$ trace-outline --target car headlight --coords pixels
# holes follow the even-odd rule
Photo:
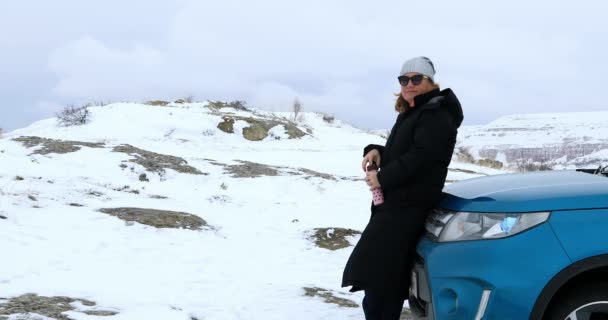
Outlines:
[[[471,240],[494,239],[507,237],[524,231],[542,223],[548,220],[550,213],[546,212],[522,213],[490,213],[468,212],[455,212],[440,210],[436,210],[427,218],[426,228],[429,233],[433,235],[436,240],[440,242]]]

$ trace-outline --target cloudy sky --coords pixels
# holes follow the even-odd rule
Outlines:
[[[392,105],[399,88],[396,78],[404,59],[421,55],[431,57],[437,69],[436,79],[442,87],[451,87],[459,97],[465,110],[465,124],[484,124],[502,115],[523,113],[608,110],[608,104],[602,94],[608,69],[608,2],[601,0],[558,1],[554,0],[522,1],[404,1],[311,0],[301,1],[269,0],[179,0],[175,1],[131,0],[53,1],[0,1],[0,127],[10,130],[26,126],[34,121],[52,116],[65,105],[99,101],[141,101],[153,99],[171,100],[190,95],[199,100],[246,100],[249,105],[271,110],[287,110],[296,97],[302,101],[305,111],[325,111],[363,128],[391,128],[395,117]]]

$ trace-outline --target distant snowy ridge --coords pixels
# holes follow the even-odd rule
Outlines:
[[[504,116],[485,125],[471,126],[463,126],[459,131],[457,149],[461,154],[461,159],[469,156],[478,161],[486,159],[499,162],[508,167],[515,168],[522,165],[529,164],[543,165],[554,168],[597,167],[600,163],[608,161],[608,112],[594,112],[550,113]]]

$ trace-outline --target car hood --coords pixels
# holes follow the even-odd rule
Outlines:
[[[477,212],[530,212],[564,210],[602,208],[608,208],[608,177],[573,171],[544,171],[528,173],[504,174],[465,180],[444,187],[444,196],[439,207],[451,210]]]

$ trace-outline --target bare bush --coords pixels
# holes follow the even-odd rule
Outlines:
[[[215,135],[215,131],[210,129],[207,129],[202,132],[203,137],[204,136],[213,136]]]
[[[547,163],[543,161],[539,162],[536,162],[528,160],[519,160],[521,161],[517,161],[516,168],[521,172],[539,171],[543,171],[552,170],[552,167]]]
[[[332,115],[323,113],[323,118],[322,116],[323,121],[324,121],[331,124],[332,123],[334,122],[335,118],[333,114]]]
[[[222,101],[214,101],[210,100],[208,104],[208,107],[213,109],[232,108],[236,109],[237,110],[248,111],[252,111],[246,106],[246,102],[242,100],[235,100],[227,103]]]
[[[112,103],[109,101],[99,100],[95,100],[88,104],[88,106],[93,106],[98,107],[96,106],[102,107]]]
[[[193,103],[194,101],[194,97],[193,95],[189,95],[184,98],[182,99],[187,103]]]
[[[88,110],[89,104],[79,107],[75,107],[71,105],[66,106],[62,111],[56,114],[58,125],[65,127],[69,126],[82,125],[87,123],[90,119],[90,111]]]
[[[227,106],[233,108],[237,110],[249,111],[249,110],[246,106],[246,102],[242,100],[235,100],[228,103]]]
[[[296,98],[292,106],[293,116],[293,121],[298,121],[298,116],[299,114],[302,110],[302,103]]]
[[[468,148],[460,147],[459,146],[457,154],[458,160],[467,163],[476,163],[476,161],[474,157],[471,154]]]
[[[4,131],[3,128],[0,127],[0,139],[4,138],[3,137],[3,135]]]

